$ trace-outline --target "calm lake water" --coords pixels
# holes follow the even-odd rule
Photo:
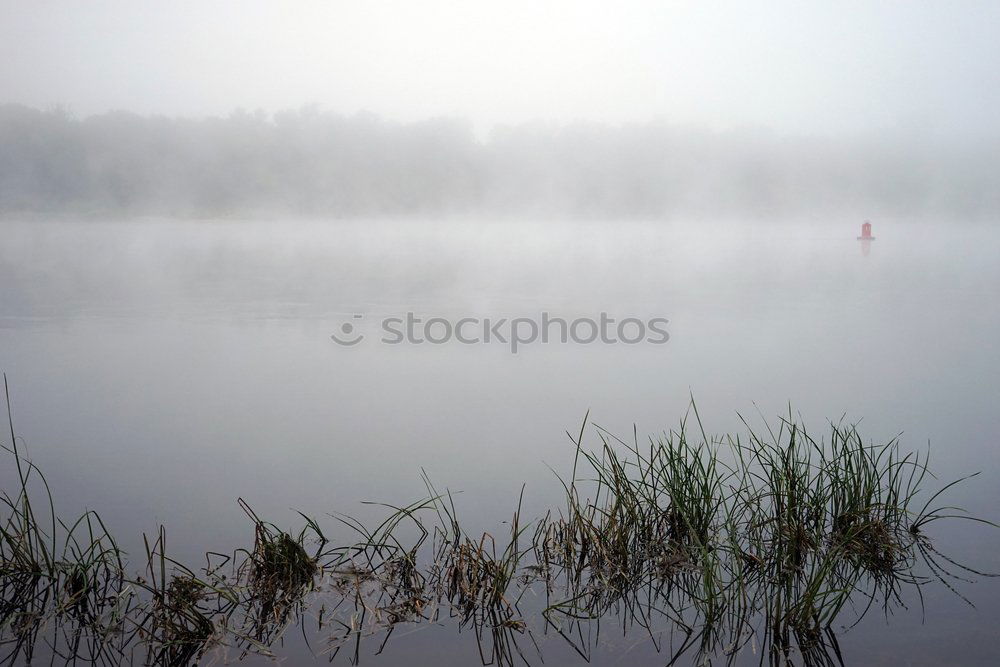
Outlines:
[[[525,515],[538,514],[562,499],[552,470],[567,473],[573,454],[565,430],[576,431],[588,409],[594,422],[624,436],[653,434],[676,426],[693,396],[709,433],[740,432],[739,412],[753,421],[794,411],[819,435],[828,419],[860,420],[863,435],[879,442],[899,433],[906,448],[931,448],[931,464],[944,482],[978,470],[983,474],[954,490],[954,502],[988,519],[1000,520],[1000,232],[995,225],[875,221],[875,241],[863,249],[854,220],[803,221],[797,224],[723,223],[294,222],[142,221],[126,222],[11,222],[0,224],[0,366],[9,376],[16,429],[52,485],[62,513],[97,509],[131,552],[163,522],[174,553],[193,562],[207,549],[226,551],[252,541],[252,527],[236,503],[239,496],[277,524],[299,525],[292,508],[316,515],[340,511],[368,519],[379,513],[363,500],[405,503],[422,496],[421,467],[439,487],[451,488],[466,522],[490,530],[509,519],[525,484]],[[992,664],[1000,644],[1000,584],[985,579],[962,590],[979,608],[974,610],[940,586],[928,587],[926,612],[900,610],[888,620],[877,611],[843,637],[848,664]],[[505,344],[383,344],[378,322],[409,313],[425,318],[600,317],[666,318],[666,344],[526,344],[514,355]],[[962,523],[936,526],[930,534],[954,556],[979,569],[1000,571],[1000,530]],[[366,663],[412,662],[413,655],[458,665],[477,658],[474,640],[447,643],[431,628]],[[366,338],[353,348],[337,345],[331,338],[347,322]],[[623,647],[610,645],[594,661],[615,662]],[[547,663],[574,657],[554,646]],[[630,647],[630,656],[652,657],[649,646]]]

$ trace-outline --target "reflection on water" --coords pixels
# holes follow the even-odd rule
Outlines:
[[[136,575],[97,513],[88,512],[75,522],[57,520],[43,476],[21,454],[16,439],[9,451],[18,472],[16,490],[4,496],[6,511],[0,536],[3,664],[47,660],[178,665],[218,659],[276,658],[282,655],[288,629],[302,630],[299,657],[360,660],[381,654],[397,629],[404,645],[407,631],[429,624],[473,635],[482,665],[529,664],[544,657],[540,640],[560,641],[588,663],[607,642],[602,621],[624,640],[642,643],[668,661],[826,665],[844,664],[839,639],[845,621],[857,625],[874,609],[888,616],[928,586],[941,586],[973,607],[956,583],[972,584],[970,576],[989,577],[938,550],[928,532],[940,522],[967,521],[975,529],[998,527],[950,505],[945,494],[955,483],[925,487],[933,477],[920,454],[902,450],[897,442],[868,446],[854,425],[832,424],[826,438],[816,439],[791,419],[734,437],[709,441],[684,419],[677,430],[646,442],[622,440],[585,422],[575,442],[572,476],[561,481],[566,503],[537,519],[522,515],[523,494],[504,530],[468,534],[450,491],[439,492],[426,475],[427,498],[405,506],[381,505],[388,515],[370,526],[344,514],[331,517],[356,534],[355,541],[332,545],[319,521],[302,514],[303,529],[286,533],[239,501],[254,526],[254,546],[227,554],[207,552],[204,567],[194,570],[171,557],[163,526],[154,541],[144,538],[146,570]],[[598,448],[583,445],[588,432],[597,433]]]
[[[588,411],[611,432],[654,431],[674,422],[694,394],[709,433],[736,432],[741,425],[736,413],[784,414],[789,400],[810,424],[846,413],[875,441],[886,441],[904,428],[903,443],[916,450],[930,441],[943,479],[981,470],[984,475],[955,490],[955,503],[973,509],[997,507],[996,480],[1000,357],[993,341],[1000,335],[998,236],[990,227],[954,223],[954,231],[877,219],[878,239],[866,257],[858,250],[857,221],[773,225],[710,224],[268,223],[259,222],[3,223],[0,250],[0,364],[13,382],[15,422],[32,457],[59,491],[60,508],[97,510],[130,555],[145,553],[140,536],[168,525],[173,554],[193,563],[207,546],[224,554],[253,538],[237,497],[280,525],[296,525],[295,507],[311,515],[343,511],[369,522],[379,515],[366,499],[402,504],[425,492],[418,471],[423,467],[439,485],[459,491],[465,521],[483,530],[509,519],[510,498],[525,483],[524,514],[537,517],[561,500],[546,464],[567,475],[564,430]],[[438,316],[537,317],[543,310],[562,317],[667,317],[670,340],[665,346],[536,345],[512,356],[504,346],[336,346],[328,337],[356,312],[372,320],[409,311]],[[976,647],[996,645],[995,631],[982,620],[1000,612],[996,585],[986,580],[976,589],[978,610],[931,590],[925,626],[919,613],[895,615],[889,648],[877,623],[863,623],[842,638],[846,652],[891,664],[903,645],[915,662],[986,661]],[[984,570],[1000,570],[998,542],[991,534],[941,527],[941,538],[962,553],[980,553]],[[446,650],[431,627],[407,641],[432,657]],[[10,470],[0,468],[0,479],[8,489]]]

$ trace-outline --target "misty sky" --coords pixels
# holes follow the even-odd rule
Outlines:
[[[996,134],[1000,105],[1000,39],[1000,2],[695,2],[544,0],[462,1],[321,1],[21,2],[0,0],[0,99],[46,109],[60,104],[79,116],[115,109],[174,115],[223,115],[238,107],[271,111],[309,104],[344,113],[369,110],[391,119],[410,120],[443,115],[469,117],[481,131],[495,124],[541,119],[617,122],[656,120],[721,128],[764,125],[783,132],[832,134],[873,129],[894,129],[946,136]]]

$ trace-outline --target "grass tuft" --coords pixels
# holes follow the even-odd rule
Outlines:
[[[943,495],[966,477],[929,492],[929,456],[902,450],[897,439],[881,445],[866,444],[854,426],[834,422],[819,440],[790,416],[760,430],[718,438],[707,438],[695,408],[676,430],[645,440],[623,440],[585,420],[573,443],[571,475],[557,479],[565,494],[562,505],[531,521],[522,516],[523,487],[506,530],[469,532],[461,523],[451,491],[439,493],[424,473],[428,496],[407,506],[382,505],[388,516],[372,527],[343,514],[333,517],[357,539],[333,549],[317,521],[302,514],[303,528],[288,532],[258,517],[246,502],[238,500],[253,525],[253,545],[230,555],[207,552],[205,567],[193,569],[168,556],[165,528],[145,544],[145,568],[136,575],[98,514],[88,511],[70,523],[58,519],[48,484],[16,438],[8,394],[9,446],[2,447],[14,461],[14,489],[0,492],[0,662],[32,662],[40,648],[46,661],[57,655],[84,662],[184,665],[205,660],[212,651],[269,656],[292,624],[305,630],[308,611],[331,659],[347,646],[351,661],[359,661],[362,640],[380,635],[379,651],[399,625],[452,622],[458,630],[472,629],[484,664],[513,665],[539,653],[538,635],[560,636],[586,660],[601,638],[602,620],[612,619],[625,635],[642,634],[675,663],[687,655],[697,662],[754,660],[785,665],[798,655],[805,664],[842,663],[835,626],[852,609],[857,623],[873,607],[887,613],[929,584],[938,583],[968,602],[957,584],[988,574],[961,564],[937,550],[928,531],[939,521],[967,520],[978,526],[996,525],[944,503]],[[597,438],[593,447],[583,445],[588,431]]]

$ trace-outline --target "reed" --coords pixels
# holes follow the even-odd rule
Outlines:
[[[49,485],[18,443],[7,395],[10,446],[3,448],[14,463],[14,489],[0,493],[0,662],[33,661],[37,651],[100,663],[191,664],[221,653],[240,660],[252,653],[271,657],[289,627],[300,627],[308,644],[307,618],[324,641],[318,651],[335,658],[346,646],[351,660],[360,661],[362,641],[379,637],[381,651],[397,626],[447,622],[473,632],[484,664],[513,665],[539,654],[542,635],[559,636],[587,660],[602,637],[602,621],[609,621],[626,635],[643,634],[674,663],[681,660],[736,662],[760,645],[760,661],[785,665],[797,655],[808,665],[842,662],[833,625],[854,609],[857,623],[872,607],[888,612],[930,583],[942,584],[968,602],[956,583],[986,574],[958,563],[937,550],[927,530],[940,521],[969,520],[980,526],[995,526],[941,500],[963,478],[930,492],[929,455],[903,451],[897,439],[881,445],[866,444],[854,426],[834,422],[818,440],[790,416],[735,436],[707,437],[695,407],[676,429],[648,439],[621,439],[585,419],[574,437],[571,474],[556,479],[565,493],[562,505],[533,520],[522,517],[523,487],[506,529],[494,532],[466,530],[450,491],[439,492],[424,472],[427,496],[408,505],[381,505],[386,517],[370,526],[347,515],[330,515],[354,536],[333,546],[317,520],[300,513],[304,525],[288,531],[262,519],[240,498],[253,530],[253,545],[228,555],[208,551],[204,568],[190,568],[168,554],[165,528],[144,541],[144,565],[136,574],[98,514],[88,511],[69,523],[58,519]],[[596,438],[593,448],[584,443],[589,432]]]
[[[0,648],[0,658],[9,662],[21,657],[30,660],[38,635],[47,620],[53,621],[52,629],[57,635],[68,625],[72,629],[68,639],[75,652],[85,657],[98,658],[121,630],[133,603],[124,572],[124,554],[97,513],[88,511],[68,523],[57,517],[50,487],[42,472],[24,456],[15,433],[6,376],[3,376],[11,447],[1,446],[13,459],[16,483],[12,492],[0,490],[0,506],[4,510],[0,522]]]

